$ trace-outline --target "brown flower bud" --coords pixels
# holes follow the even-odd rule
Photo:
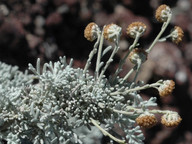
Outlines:
[[[167,80],[162,82],[164,83],[160,85],[158,89],[159,93],[159,94],[161,97],[165,97],[171,94],[173,90],[175,87],[175,82],[172,80]]]
[[[181,118],[178,114],[179,113],[173,112],[175,113],[170,113],[164,114],[161,118],[161,123],[167,127],[174,127],[178,126],[182,119]]]
[[[137,124],[142,127],[147,128],[153,127],[153,126],[157,124],[157,120],[154,114],[152,114],[147,112],[143,114],[142,114],[138,117],[136,119]]]
[[[86,26],[86,27],[84,31],[84,36],[87,40],[91,41],[95,40],[98,36],[98,32],[100,32],[100,30],[98,26],[98,25],[93,22],[92,22],[90,23]]]
[[[136,38],[137,35],[142,36],[140,35],[144,35],[143,34],[146,30],[146,25],[144,23],[140,22],[134,22],[130,24],[127,29],[127,34],[132,38]]]
[[[113,24],[108,24],[110,25],[106,25],[104,28],[104,38],[112,42],[113,42],[117,41],[118,37],[119,35],[120,37],[121,31],[121,27],[117,26],[119,25]]]
[[[170,7],[164,4],[162,5],[161,5],[157,8],[155,18],[156,16],[157,21],[162,22],[166,22],[168,18],[171,13],[171,11]]]
[[[146,61],[147,59],[147,54],[144,49],[138,48],[134,48],[136,49],[133,49],[129,55],[129,57],[128,57],[131,62],[131,63],[136,64],[139,62],[137,61],[141,61],[142,63]]]
[[[174,29],[171,34],[172,41],[177,44],[181,42],[184,35],[184,33],[182,29],[178,26],[175,26]]]

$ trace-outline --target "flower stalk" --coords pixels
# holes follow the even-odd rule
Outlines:
[[[150,88],[154,88],[158,89],[158,86],[162,85],[159,83],[160,81],[157,82],[152,84],[147,84],[143,86],[140,86],[129,89],[122,92],[117,91],[113,92],[110,94],[111,96],[120,95],[127,95],[129,93],[133,92],[137,91],[135,92],[142,90]]]
[[[161,30],[154,40],[150,46],[146,51],[147,53],[151,53],[150,52],[154,46],[158,41],[166,29],[168,25],[170,22],[172,16],[171,12],[168,16],[168,18],[166,22],[164,22],[161,28]]]
[[[95,42],[94,47],[92,51],[90,52],[89,57],[84,68],[83,73],[85,74],[87,70],[88,70],[90,65],[91,65],[91,61],[93,57],[97,52],[97,48],[99,44],[100,39],[100,35],[102,34],[98,34],[98,37],[96,43]]]
[[[96,68],[95,72],[96,76],[97,79],[99,75],[100,64],[102,51],[104,39],[103,30],[101,34],[100,41],[97,55]]]
[[[92,118],[90,118],[90,119],[94,126],[95,125],[105,136],[109,136],[111,139],[120,144],[126,144],[125,141],[126,140],[121,140],[115,137],[109,133],[100,126],[97,121]]]

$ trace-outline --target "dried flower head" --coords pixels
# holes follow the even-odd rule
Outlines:
[[[142,114],[138,117],[136,119],[137,124],[142,127],[147,128],[153,127],[153,126],[157,124],[157,120],[154,114],[153,114],[146,112],[143,114]]]
[[[162,22],[166,22],[168,18],[171,13],[171,11],[170,7],[164,4],[162,5],[157,8],[155,18],[156,16],[157,21]]]
[[[142,36],[140,35],[144,35],[143,34],[146,30],[146,25],[144,23],[140,22],[134,22],[130,24],[127,29],[127,33],[130,37],[135,38],[136,38],[137,35]]]
[[[179,115],[178,113],[174,112],[175,113],[170,113],[164,114],[161,118],[161,123],[167,127],[174,127],[178,126],[182,119]]]
[[[141,61],[142,63],[146,61],[147,59],[147,52],[145,52],[145,50],[140,48],[137,48],[133,49],[129,55],[129,57],[128,57],[131,62],[131,63],[136,64],[138,64],[138,61]]]
[[[175,82],[172,80],[166,80],[162,82],[164,83],[160,85],[158,89],[159,93],[159,94],[161,97],[165,97],[171,94],[173,90],[175,87]]]
[[[110,25],[106,25],[104,28],[104,38],[112,42],[113,42],[117,41],[121,33],[121,30],[122,28],[115,24],[108,24]]]
[[[98,34],[100,31],[99,27],[98,26],[98,25],[93,22],[92,22],[90,23],[86,26],[86,27],[84,31],[84,36],[87,40],[91,41],[95,40],[98,36]]]
[[[179,26],[175,26],[174,29],[171,34],[172,41],[177,44],[182,41],[183,35],[184,37],[184,32],[183,31]]]

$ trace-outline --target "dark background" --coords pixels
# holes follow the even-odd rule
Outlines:
[[[155,95],[158,99],[159,109],[177,110],[183,119],[179,127],[169,129],[164,127],[160,124],[150,129],[144,130],[146,138],[145,143],[148,144],[191,144],[192,142],[192,81],[192,44],[191,40],[192,36],[192,0],[0,0],[0,61],[13,65],[18,65],[21,71],[27,69],[29,63],[35,64],[37,58],[40,57],[42,62],[57,61],[59,56],[65,56],[68,58],[74,58],[74,67],[83,67],[94,43],[87,41],[84,37],[84,29],[88,23],[93,21],[101,27],[106,24],[114,23],[122,27],[121,49],[113,64],[116,64],[123,55],[125,50],[133,40],[126,35],[126,29],[129,24],[135,21],[141,21],[147,25],[147,30],[145,34],[140,40],[140,47],[147,48],[160,30],[161,24],[156,21],[154,16],[156,8],[162,4],[167,4],[173,9],[173,18],[164,35],[168,34],[175,25],[179,26],[183,29],[185,36],[182,43],[176,45],[169,41],[157,44],[149,55],[148,61],[143,66],[139,79],[143,80],[147,83],[151,83],[161,79],[172,79],[176,82],[176,86],[172,96],[164,99],[159,98],[157,91],[151,89],[143,92],[142,94],[145,99]],[[130,63],[127,63],[121,75],[125,74],[131,67]],[[110,75],[114,67],[110,67],[112,70],[108,70],[106,74]],[[102,143],[107,143],[104,139]]]

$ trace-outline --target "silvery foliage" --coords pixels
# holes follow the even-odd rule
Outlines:
[[[94,141],[88,141],[83,134],[85,134],[93,128],[90,118],[97,120],[102,124],[103,128],[117,137],[124,139],[131,144],[141,144],[144,138],[139,126],[135,126],[135,119],[137,115],[136,113],[131,115],[125,115],[113,112],[113,108],[120,110],[126,110],[128,105],[141,108],[155,105],[155,99],[152,98],[148,101],[143,101],[142,97],[136,92],[131,93],[126,97],[119,95],[115,97],[110,96],[110,93],[119,90],[123,90],[130,86],[131,84],[127,82],[120,84],[112,84],[104,76],[98,84],[94,76],[90,75],[88,72],[83,75],[83,69],[72,67],[73,60],[71,60],[68,65],[65,57],[60,57],[60,60],[56,62],[45,63],[41,71],[40,60],[39,58],[35,68],[29,63],[29,70],[33,72],[33,74],[23,73],[18,70],[18,67],[13,67],[0,62],[0,75],[1,73],[0,82],[0,136],[1,140],[6,140],[10,144],[19,144],[25,140],[33,143],[34,144],[71,144],[94,143]],[[114,124],[118,124],[120,128],[124,131],[124,136],[121,136],[114,131]],[[101,133],[98,133],[98,138],[101,138]],[[121,78],[117,77],[116,81],[120,81]],[[78,130],[82,128],[85,131]]]

